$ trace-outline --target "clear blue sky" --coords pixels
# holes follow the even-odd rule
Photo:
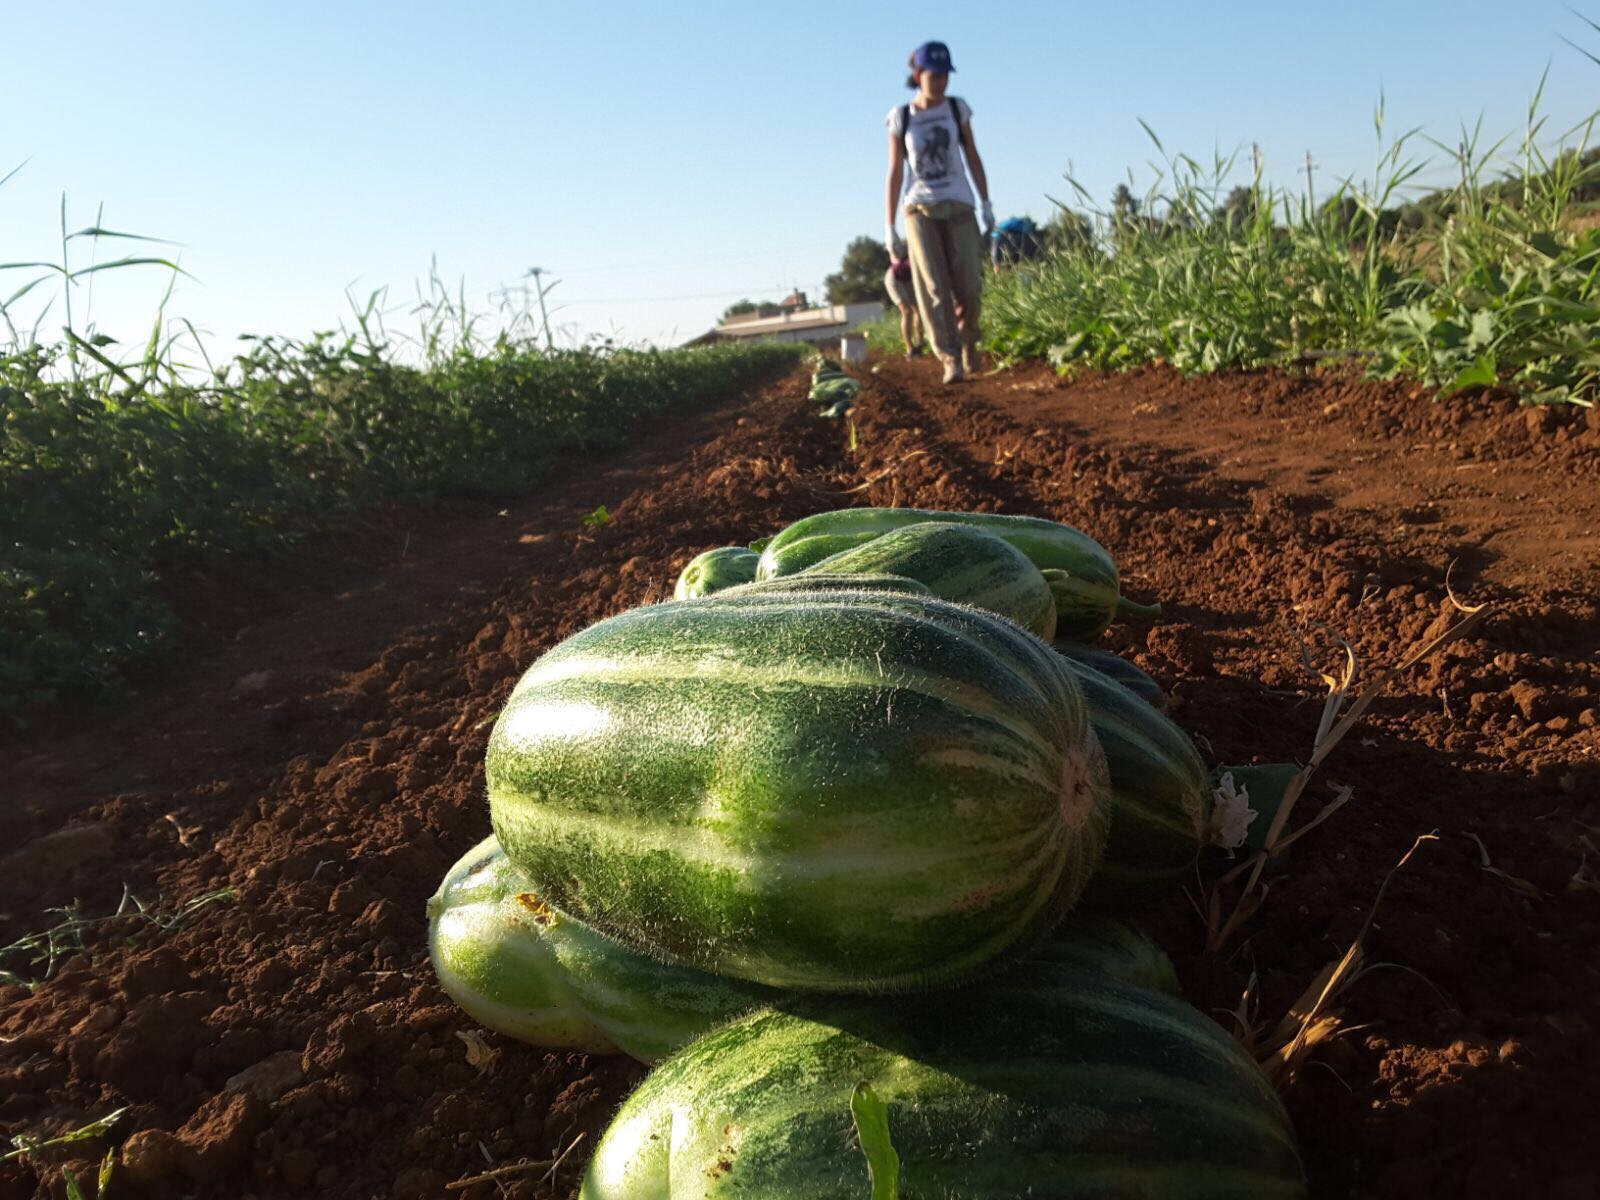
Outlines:
[[[1600,69],[1562,42],[1562,34],[1600,53],[1600,38],[1558,0],[1349,0],[1337,6],[1239,0],[1227,7],[1189,2],[864,5],[852,4],[462,3],[99,3],[6,6],[7,119],[0,126],[0,173],[27,163],[0,191],[0,261],[53,255],[61,193],[77,228],[104,202],[106,225],[171,238],[195,281],[181,283],[169,309],[204,326],[227,351],[240,331],[302,335],[346,315],[344,292],[392,284],[392,302],[404,302],[431,260],[477,304],[536,264],[558,276],[556,321],[570,337],[613,332],[625,339],[669,342],[701,331],[738,297],[777,298],[792,284],[816,293],[852,235],[881,237],[886,111],[906,98],[903,63],[912,45],[932,37],[949,42],[957,69],[951,91],[969,99],[998,214],[1047,216],[1067,165],[1100,198],[1152,151],[1136,119],[1197,158],[1259,141],[1274,177],[1286,181],[1314,152],[1320,188],[1371,169],[1373,106],[1386,93],[1391,128],[1421,125],[1446,141],[1481,114],[1494,134],[1518,131],[1541,72],[1551,66],[1545,112],[1563,128],[1600,106]],[[129,340],[145,336],[163,281],[102,276],[94,302],[99,328]]]

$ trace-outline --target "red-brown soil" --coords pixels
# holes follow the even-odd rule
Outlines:
[[[62,1196],[62,1166],[90,1179],[109,1141],[122,1143],[119,1193],[208,1197],[569,1196],[596,1135],[643,1069],[622,1060],[544,1053],[487,1034],[493,1062],[476,1068],[460,1035],[475,1029],[435,987],[425,956],[423,902],[449,863],[488,830],[481,763],[489,725],[519,673],[555,642],[603,616],[666,596],[681,565],[700,549],[756,538],[810,511],[859,503],[1030,512],[1067,521],[1098,536],[1123,562],[1129,593],[1166,604],[1159,623],[1115,626],[1106,638],[1170,687],[1176,717],[1220,763],[1303,759],[1317,726],[1322,688],[1302,667],[1291,623],[1322,623],[1350,639],[1369,679],[1440,623],[1448,564],[1458,596],[1494,607],[1474,635],[1439,652],[1391,686],[1313,784],[1301,813],[1315,814],[1334,782],[1354,788],[1352,801],[1294,847],[1257,913],[1223,955],[1203,954],[1201,924],[1182,896],[1147,914],[1196,1004],[1226,1021],[1253,974],[1258,1017],[1269,1026],[1359,931],[1384,876],[1419,835],[1438,831],[1394,877],[1366,944],[1373,970],[1344,1000],[1345,1035],[1319,1048],[1288,1094],[1316,1197],[1593,1197],[1600,1187],[1600,575],[1600,422],[1329,377],[1248,372],[1187,381],[1163,370],[1062,383],[1035,366],[940,390],[927,366],[885,362],[862,394],[853,451],[845,427],[812,417],[799,377],[646,438],[630,457],[579,465],[507,511],[472,505],[377,514],[367,537],[221,580],[196,580],[212,618],[189,666],[124,709],[2,748],[0,944],[52,923],[51,905],[110,912],[124,892],[170,907],[221,886],[237,890],[166,932],[126,918],[101,927],[36,990],[0,987],[0,1132],[45,1137],[129,1104],[113,1135],[0,1168],[0,1194]],[[446,1183],[523,1159],[552,1160],[582,1137],[564,1163],[446,1193]],[[580,518],[603,502],[614,518],[592,530]]]

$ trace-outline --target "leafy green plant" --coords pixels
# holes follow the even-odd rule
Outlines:
[[[90,949],[89,936],[122,919],[127,923],[126,937],[149,931],[167,935],[189,925],[207,906],[236,900],[236,890],[230,887],[203,893],[175,906],[145,905],[124,885],[123,895],[115,911],[97,916],[84,915],[78,903],[46,910],[60,918],[44,930],[29,934],[0,949],[0,963],[9,963],[11,967],[0,967],[0,983],[34,987],[52,977],[60,961]]]
[[[115,1147],[108,1151],[102,1160],[96,1176],[96,1185],[94,1194],[97,1200],[107,1197],[115,1176],[119,1161],[117,1151]],[[70,1168],[63,1168],[63,1176],[67,1200],[87,1200],[87,1195],[76,1175]]]
[[[1352,356],[1377,377],[1411,377],[1450,391],[1497,385],[1514,388],[1531,401],[1592,404],[1600,377],[1600,233],[1581,220],[1600,191],[1600,154],[1590,146],[1594,117],[1551,139],[1539,111],[1543,85],[1529,106],[1527,127],[1509,158],[1506,140],[1485,146],[1480,129],[1465,129],[1454,147],[1433,141],[1434,154],[1449,154],[1461,182],[1414,202],[1407,199],[1430,164],[1417,129],[1388,138],[1381,104],[1377,112],[1378,155],[1372,181],[1346,181],[1325,203],[1266,183],[1260,157],[1254,157],[1250,184],[1229,186],[1240,164],[1236,156],[1215,155],[1208,163],[1168,151],[1146,126],[1159,155],[1155,181],[1142,199],[1128,195],[1096,214],[1094,238],[1060,239],[1043,261],[995,272],[982,311],[988,343],[1002,358],[1047,357],[1063,371],[1081,366],[1118,370],[1160,361],[1189,373],[1330,356]],[[1079,201],[1093,206],[1088,192],[1069,178]]]
[[[160,594],[163,579],[219,559],[273,553],[379,499],[526,493],[562,456],[620,448],[653,417],[722,397],[794,362],[800,348],[772,344],[655,351],[600,344],[554,352],[535,345],[524,315],[506,307],[492,318],[475,313],[432,272],[410,312],[418,328],[409,336],[388,329],[383,291],[351,303],[351,328],[302,338],[254,337],[236,359],[217,368],[187,326],[158,316],[150,338],[126,361],[111,358],[117,343],[95,331],[72,296],[103,270],[133,267],[179,270],[168,258],[134,255],[79,267],[74,250],[83,240],[138,237],[95,225],[70,233],[62,205],[62,262],[0,264],[28,276],[0,305],[0,494],[0,719],[20,724],[37,705],[119,691],[132,673],[160,665],[180,639],[177,623]],[[30,324],[17,315],[56,281],[68,323],[60,341],[38,340],[49,299]]]
[[[113,1125],[128,1111],[127,1106],[115,1110],[85,1125],[48,1139],[41,1139],[25,1134],[19,1134],[10,1138],[14,1149],[4,1154],[0,1154],[0,1165],[20,1159],[35,1156],[41,1152],[59,1147],[78,1144],[98,1138],[109,1132]],[[107,1169],[103,1166],[102,1174],[108,1174]]]
[[[85,266],[74,265],[73,251],[86,240],[96,252],[101,241],[171,244],[163,239],[109,229],[103,225],[103,206],[92,225],[69,233],[67,197],[63,194],[60,206],[60,261],[17,261],[0,263],[0,272],[26,272],[32,275],[0,303],[0,321],[5,324],[11,345],[37,345],[39,328],[53,307],[53,301],[40,306],[27,338],[23,338],[11,314],[25,297],[54,278],[61,285],[59,294],[64,312],[64,347],[75,378],[81,378],[87,361],[120,376],[126,383],[139,386],[126,368],[112,360],[103,350],[117,343],[108,335],[97,332],[86,313],[83,322],[75,321],[73,302],[75,287],[105,271],[156,265],[170,272],[174,279],[184,273],[174,261],[159,256],[128,254],[109,261],[93,260]],[[146,354],[144,368],[159,368],[160,359]],[[0,179],[0,186],[10,179],[20,167]],[[156,337],[159,341],[160,319],[158,314]]]
[[[901,334],[899,310],[890,305],[884,315],[859,327],[858,332],[865,335],[869,349],[874,352],[886,355],[897,355],[904,352]]]

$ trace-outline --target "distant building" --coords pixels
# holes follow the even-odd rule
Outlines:
[[[779,315],[763,317],[757,313],[744,313],[727,319],[711,330],[689,341],[686,345],[701,345],[724,341],[750,340],[802,341],[815,345],[827,353],[838,353],[842,336],[882,317],[886,306],[875,301],[808,308],[805,293],[797,291],[781,302]]]

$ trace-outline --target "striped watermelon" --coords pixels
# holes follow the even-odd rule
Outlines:
[[[837,575],[886,573],[912,578],[926,585],[936,597],[969,605],[1006,617],[1048,641],[1055,636],[1056,612],[1051,585],[1027,556],[997,536],[971,526],[945,522],[921,522],[887,532],[863,544],[831,556],[791,578],[804,578],[816,572]]]
[[[526,876],[510,861],[492,834],[460,857],[427,905],[430,956],[445,992],[480,1023],[503,1034],[539,1046],[629,1055],[653,1063],[730,1019],[784,995],[774,989],[659,960],[605,936],[539,900]],[[1146,937],[1105,916],[1073,913],[1014,969],[1026,972],[1032,963],[1067,964],[1128,983],[1180,994],[1170,960]]]
[[[551,650],[521,679],[492,733],[486,766],[491,813],[501,844],[548,902],[618,940],[708,970],[771,985],[822,991],[894,990],[949,983],[1040,938],[1076,900],[1100,856],[1108,814],[1104,763],[1067,661],[1013,624],[970,608],[904,593],[734,593],[634,610],[593,626]]]
[[[1097,541],[1070,526],[1040,518],[1005,514],[948,512],[933,510],[886,508],[856,508],[816,514],[791,524],[765,542],[757,578],[772,578],[796,573],[830,556],[903,526],[929,521],[956,522],[998,535],[1024,553],[1040,569],[1062,570],[1084,585],[1109,586],[1114,597],[1119,597],[1119,577],[1113,558]],[[1137,616],[1146,607],[1117,599],[1113,602]]]
[[[1112,824],[1104,858],[1083,898],[1084,905],[1113,912],[1136,908],[1170,890],[1192,869],[1204,837],[1210,791],[1204,764],[1188,736],[1166,716],[1116,681],[1081,662],[1063,658],[1076,678],[1088,703],[1090,721],[1108,761],[1112,787]]]
[[[662,1062],[623,1106],[597,1148],[580,1191],[580,1200],[833,1200],[870,1195],[866,1161],[853,1136],[850,1098],[857,1083],[866,1083],[887,1104],[889,1133],[901,1165],[899,1195],[905,1200],[1012,1200],[1023,1197],[1087,1200],[1297,1200],[1306,1192],[1288,1115],[1253,1061],[1215,1024],[1179,999],[1058,964],[1040,964],[983,985],[886,1003],[834,997],[755,1010]]]
[[[1086,641],[1097,637],[1106,630],[1117,616],[1147,618],[1158,617],[1162,611],[1160,605],[1142,605],[1121,596],[1118,583],[1079,576],[1060,569],[1045,569],[1043,574],[1051,591],[1057,614],[1056,636],[1076,641]]]
[[[1066,641],[1059,640],[1054,644],[1058,652],[1109,677],[1152,705],[1164,711],[1169,703],[1162,686],[1152,677],[1136,665],[1107,650]]]
[[[814,569],[800,575],[757,581],[728,589],[723,595],[734,595],[837,592],[899,592],[932,597],[933,594],[927,586],[913,579],[891,574],[839,574],[824,572]]]
[[[1095,913],[1074,911],[1049,938],[1017,965],[1016,971],[1027,972],[1034,963],[1050,963],[1103,974],[1125,984],[1153,989],[1181,999],[1182,993],[1172,961],[1149,937],[1112,918]]]
[[[1019,549],[1041,568],[1058,568],[1086,578],[1115,583],[1118,578],[1115,563],[1103,547],[1082,532],[1065,525],[1040,518],[1004,514],[951,512],[934,510],[863,507],[819,513],[794,522],[769,539],[764,548],[759,573],[762,578],[791,574],[820,560],[825,554],[802,562],[809,554],[790,557],[799,544],[818,537],[840,539],[827,553],[835,553],[907,525],[933,521],[965,524],[998,535]]]
[[[755,579],[760,556],[757,552],[743,547],[720,547],[698,554],[685,566],[677,581],[674,594],[676,599],[683,600],[713,593],[729,587],[750,582]]]
[[[467,1012],[489,1028],[535,1045],[610,1053],[620,1051],[652,1063],[733,1016],[775,997],[771,989],[660,961],[602,935],[541,901],[524,874],[511,864],[492,834],[459,859],[428,904],[430,955],[444,990]]]

